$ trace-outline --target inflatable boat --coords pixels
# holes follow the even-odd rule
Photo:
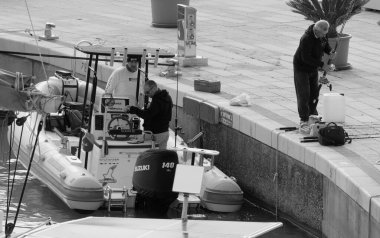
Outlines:
[[[35,151],[31,168],[32,174],[45,184],[63,201],[72,209],[85,210],[95,210],[104,205],[109,207],[114,206],[133,207],[137,192],[149,196],[153,194],[163,194],[158,191],[163,188],[170,189],[172,181],[163,180],[161,176],[155,177],[148,173],[146,177],[142,176],[137,181],[152,181],[139,186],[133,183],[133,178],[138,171],[150,170],[152,173],[161,174],[152,169],[153,165],[140,165],[136,162],[144,152],[154,150],[159,151],[145,157],[145,162],[153,163],[157,153],[168,153],[164,151],[160,152],[151,132],[142,130],[142,119],[134,115],[125,112],[128,105],[137,105],[132,98],[111,97],[104,94],[104,90],[97,87],[93,90],[91,84],[77,79],[67,72],[58,71],[47,80],[34,85],[43,94],[54,95],[40,100],[37,108],[42,108],[43,112],[38,111],[28,112],[19,112],[11,130],[13,139],[10,143],[15,154],[19,154],[19,159],[24,166],[28,166],[33,151]],[[213,159],[197,155],[196,160],[197,165],[206,167],[202,191],[199,195],[203,206],[213,211],[230,212],[239,210],[243,202],[243,193],[235,181],[213,166]],[[167,149],[176,149],[178,156],[178,163],[191,163],[183,152],[187,147],[182,139],[175,136],[171,130]],[[172,157],[159,155],[163,160],[157,168],[168,171],[173,164]],[[92,100],[87,100],[84,104],[87,92],[92,92]],[[39,123],[43,124],[41,132],[37,132]],[[24,123],[17,122],[20,118],[24,118]],[[131,87],[132,96],[136,87]],[[173,195],[171,191],[166,194]],[[137,187],[138,192],[132,187]]]

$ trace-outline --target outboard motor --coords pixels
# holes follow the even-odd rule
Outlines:
[[[137,192],[139,197],[144,201],[145,207],[151,211],[162,212],[166,212],[170,204],[178,197],[178,193],[172,191],[173,184],[176,166],[178,163],[178,157],[176,152],[171,150],[157,149],[153,150],[149,150],[142,153],[137,159],[135,165],[132,183],[134,188]]]

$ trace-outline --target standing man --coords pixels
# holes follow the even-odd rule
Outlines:
[[[334,70],[331,66],[323,63],[322,58],[324,53],[331,55],[331,57],[335,57],[336,54],[332,55],[332,50],[327,40],[326,35],[329,29],[329,23],[324,20],[319,20],[314,24],[310,25],[301,38],[300,42],[293,59],[295,91],[296,91],[298,111],[300,119],[300,132],[306,134],[310,133],[310,128],[308,124],[309,116],[312,115],[318,115],[317,106],[319,94],[318,81],[318,68],[322,68],[322,70],[327,71]]]
[[[129,105],[136,105],[136,98],[137,78],[138,60],[137,56],[129,55],[127,58],[127,62],[126,66],[120,67],[113,71],[108,80],[107,84],[105,88],[105,93],[110,94],[114,97],[126,97],[130,99]]]
[[[167,142],[169,138],[169,122],[171,121],[173,104],[172,99],[166,90],[162,90],[158,88],[156,82],[152,80],[145,81],[144,90],[144,94],[150,98],[151,98],[151,102],[146,109],[141,109],[132,105],[129,109],[129,113],[135,114],[144,119],[144,125],[143,123],[144,130],[152,131],[155,140],[159,145],[160,149],[167,149]]]

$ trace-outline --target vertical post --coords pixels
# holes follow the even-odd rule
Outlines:
[[[97,71],[99,55],[97,54],[96,53],[94,68],[94,73],[93,71],[94,76],[93,79],[91,96],[90,100],[89,117],[88,128],[88,132],[91,132],[91,122],[94,104],[96,98],[97,84]],[[87,169],[88,161],[88,151],[86,151],[85,158],[85,163],[84,168]],[[85,115],[86,114],[82,114],[82,122]],[[83,111],[84,113],[85,111],[85,105]]]
[[[113,48],[111,49],[110,62],[110,66],[112,67],[114,63],[115,52],[115,48]]]
[[[127,63],[127,48],[124,48],[123,60],[122,64],[124,67]]]
[[[144,49],[142,55],[141,64],[141,68],[145,68],[146,66],[146,57],[147,51],[148,50]]]
[[[178,40],[177,38],[178,46],[178,57],[196,57],[196,9],[192,7],[181,4],[177,4],[178,19],[177,23],[178,33]]]
[[[183,203],[181,219],[182,221],[182,229],[183,237],[186,238],[188,237],[187,225],[188,219],[187,213],[188,211],[188,201],[189,195],[188,193],[184,193],[183,195],[184,199]]]
[[[90,66],[91,68],[93,58],[93,54],[90,54],[89,60],[86,77],[86,83],[84,99],[83,104],[82,115],[84,115],[85,111],[86,102],[87,102],[88,91],[90,76],[91,71]],[[78,153],[77,157],[80,159],[81,150],[82,138],[82,134],[80,137],[78,148]],[[81,123],[81,128],[83,128],[84,124],[84,123],[83,119]]]
[[[203,154],[199,154],[199,166],[203,166],[204,162],[204,155]]]
[[[214,163],[215,157],[213,154],[211,157],[211,168],[215,167],[214,166]]]
[[[111,211],[111,207],[112,197],[112,192],[113,192],[111,187],[109,187],[109,191],[108,204],[108,209],[107,209],[109,213]]]
[[[160,49],[156,49],[156,51],[154,63],[154,68],[156,68],[158,64],[159,52]]]
[[[127,211],[127,207],[128,195],[128,191],[126,187],[127,186],[123,186],[124,201],[123,206],[123,213],[125,214]]]
[[[140,77],[141,75],[140,70],[137,70],[137,78],[136,93],[136,105],[138,105],[140,86]],[[141,61],[141,57],[137,58],[139,59],[138,62],[138,68],[141,69],[141,65],[142,65]]]
[[[183,153],[183,159],[186,164],[187,161],[187,152],[184,148]]]
[[[105,102],[104,105],[105,103],[104,108],[104,113],[103,118],[104,116],[103,123],[103,143],[101,156],[104,157],[108,154],[107,149],[106,130],[107,132],[108,130],[106,120],[106,119],[108,115],[108,106]]]
[[[146,60],[145,65],[145,77],[144,84],[145,86],[145,82],[150,79],[148,77],[149,71],[148,60]],[[148,102],[149,97],[148,99],[148,97],[144,95],[144,108],[147,108]]]

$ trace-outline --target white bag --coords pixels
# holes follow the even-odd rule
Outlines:
[[[251,104],[250,101],[250,96],[246,93],[241,93],[241,94],[235,97],[230,100],[230,105],[235,106],[249,106]]]

